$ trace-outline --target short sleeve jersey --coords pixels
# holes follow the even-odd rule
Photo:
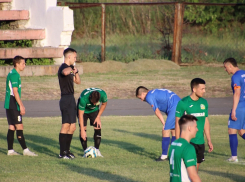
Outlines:
[[[187,168],[191,166],[196,166],[197,161],[196,160],[196,154],[194,146],[189,143],[184,139],[182,138],[178,138],[180,139],[175,140],[170,146],[168,159],[169,157],[170,173],[170,182],[188,182],[192,181],[190,180],[187,172]]]
[[[20,74],[15,70],[17,69],[12,69],[9,73],[6,80],[6,90],[5,101],[4,108],[7,109],[12,109],[20,111],[19,105],[16,101],[13,90],[14,87],[16,87],[18,88],[18,92],[21,99],[21,81]]]
[[[78,105],[78,109],[83,111],[88,114],[96,111],[99,110],[99,107],[101,103],[103,103],[107,102],[107,97],[106,92],[101,89],[97,88],[88,88],[86,89],[82,92],[80,96]],[[94,91],[98,91],[100,94],[100,98],[98,102],[98,104],[97,102],[95,106],[94,104],[90,102],[90,97],[89,99],[90,94]]]
[[[168,113],[170,109],[171,109],[174,104],[176,104],[175,106],[178,104],[174,102],[176,101],[171,99],[173,96],[177,96],[178,97],[175,93],[169,90],[165,89],[153,89],[155,90],[150,90],[147,94],[145,98],[145,101],[149,104],[150,104],[154,112],[155,112],[157,108],[161,111],[165,113]],[[178,102],[180,99],[179,97],[179,99]]]
[[[192,139],[191,142],[197,144],[203,144],[205,143],[204,138],[204,133],[203,135],[205,122],[206,117],[208,117],[208,105],[207,101],[203,98],[200,98],[197,100],[196,101],[192,100],[190,96],[186,96],[188,97],[185,97],[181,100],[179,102],[177,106],[175,116],[180,118],[182,116],[186,114],[189,114],[194,116],[198,119],[197,124],[198,131],[195,138]]]
[[[74,84],[73,77],[74,75],[72,71],[69,75],[63,75],[62,72],[64,69],[70,67],[65,63],[63,63],[60,67],[58,71],[58,76],[59,82],[61,93],[61,95],[73,95],[74,93]]]
[[[239,103],[238,102],[238,107],[245,107],[245,70],[240,70],[238,71],[232,76],[231,81],[231,87],[233,91],[233,95],[234,93],[234,92],[236,88],[240,88],[241,89]]]

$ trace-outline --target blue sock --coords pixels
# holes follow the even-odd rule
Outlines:
[[[168,151],[168,147],[170,143],[170,137],[162,137],[162,155],[167,155]]]
[[[245,139],[245,132],[242,136],[243,139]]]
[[[237,134],[231,134],[229,135],[230,147],[232,156],[237,156],[237,152],[238,142]]]
[[[176,139],[176,137],[174,136],[172,136],[171,143],[175,141]]]

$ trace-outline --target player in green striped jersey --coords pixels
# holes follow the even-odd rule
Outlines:
[[[171,145],[169,150],[169,154],[168,159],[169,157],[170,171],[170,182],[188,182],[192,181],[195,182],[199,182],[201,181],[197,173],[196,166],[196,155],[195,148],[190,144],[190,140],[195,137],[198,130],[197,127],[197,119],[195,116],[189,115],[185,115],[181,117],[179,121],[179,125],[181,133],[180,138],[174,141]]]

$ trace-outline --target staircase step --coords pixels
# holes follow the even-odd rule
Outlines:
[[[28,20],[29,18],[29,11],[27,10],[2,10],[4,11],[0,11],[0,18],[1,22],[3,20]]]
[[[45,37],[45,30],[43,29],[25,29],[21,30],[0,30],[0,40],[37,40],[44,39]]]
[[[0,0],[0,3],[5,3],[12,2],[12,0]]]
[[[63,53],[64,49],[63,48],[45,47],[41,48],[37,47],[39,48],[0,48],[0,59],[12,59],[17,55],[19,55],[25,58],[59,58],[63,57]]]

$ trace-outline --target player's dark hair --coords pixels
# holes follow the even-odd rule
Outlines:
[[[63,53],[63,54],[65,58],[67,54],[70,53],[76,53],[78,52],[74,49],[72,48],[68,48],[66,49],[65,49]]]
[[[223,64],[228,63],[232,64],[234,67],[239,67],[237,65],[237,61],[233,58],[227,58],[223,63]]]
[[[203,79],[199,78],[194,78],[191,82],[190,84],[191,88],[192,93],[193,92],[193,88],[198,86],[200,84],[205,84],[205,81]]]
[[[23,60],[25,59],[21,56],[15,56],[13,60],[13,64],[15,68],[16,66],[17,65],[15,64],[20,63],[21,60]]]
[[[100,97],[100,93],[97,91],[93,91],[90,95],[89,97],[91,102],[93,103],[97,103],[99,101]]]
[[[184,125],[185,125],[190,122],[193,122],[198,120],[195,116],[191,115],[183,115],[179,120],[180,131],[181,130],[182,130]]]
[[[146,87],[142,86],[139,86],[136,90],[136,98],[139,94],[140,95],[144,92],[148,92],[149,91]]]

